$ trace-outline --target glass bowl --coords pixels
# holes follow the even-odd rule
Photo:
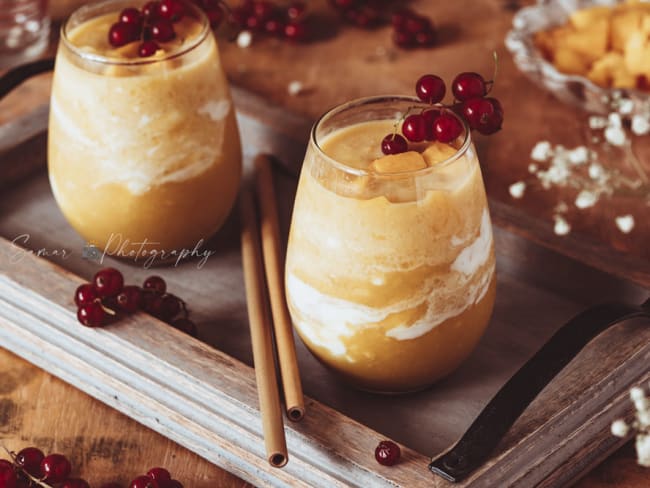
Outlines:
[[[557,70],[553,64],[546,60],[534,44],[534,33],[565,24],[573,11],[594,6],[612,6],[623,2],[615,0],[538,0],[538,4],[523,8],[516,13],[513,19],[513,29],[506,35],[505,45],[513,56],[516,66],[536,84],[550,91],[561,101],[577,106],[589,112],[605,114],[612,112],[612,101],[623,97],[633,102],[631,113],[650,114],[650,94],[636,90],[600,87],[583,76],[566,74]]]

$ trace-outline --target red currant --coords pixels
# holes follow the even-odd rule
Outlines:
[[[83,305],[78,309],[77,314],[78,321],[83,325],[90,327],[100,327],[106,323],[107,319],[107,315],[100,302],[93,302],[88,304]]]
[[[463,72],[455,77],[452,83],[452,91],[456,99],[460,101],[465,101],[473,98],[485,96],[487,92],[486,83],[482,76],[480,74],[473,72]]]
[[[134,313],[142,307],[142,293],[140,288],[136,286],[125,286],[121,292],[117,295],[116,300],[118,307],[123,311],[127,313]]]
[[[143,284],[143,288],[147,291],[152,291],[158,294],[163,295],[166,291],[166,282],[162,277],[153,275],[155,276],[148,277]]]
[[[160,467],[154,467],[147,472],[147,476],[159,482],[164,481],[171,480],[171,475],[167,469]]]
[[[405,152],[408,150],[408,143],[406,139],[402,136],[398,134],[388,134],[382,141],[382,152],[387,155],[393,154],[397,154]]]
[[[39,449],[34,447],[27,447],[18,452],[15,459],[15,464],[31,475],[38,478],[42,477],[40,465],[45,456],[43,452]]]
[[[139,33],[139,25],[131,24],[121,22],[117,22],[110,27],[108,37],[109,43],[114,47],[119,47],[134,41],[138,39]]]
[[[474,98],[463,102],[462,113],[468,122],[471,128],[476,130],[482,134],[489,135],[498,131],[501,127],[503,120],[503,111],[499,102],[493,98]]]
[[[124,278],[120,271],[114,268],[105,268],[94,274],[93,283],[95,290],[100,297],[113,296],[117,295],[122,290],[124,283]]]
[[[18,481],[17,475],[13,465],[8,461],[4,460],[0,460],[0,487],[7,488],[16,488]]]
[[[403,122],[402,127],[402,133],[409,141],[414,142],[420,142],[424,140],[426,135],[425,130],[425,125],[424,120],[420,114],[413,114],[406,117]]]
[[[185,11],[183,4],[177,0],[161,0],[158,8],[158,12],[159,16],[168,20],[172,22],[177,22],[183,18]]]
[[[425,139],[428,141],[432,141],[436,139],[434,128],[434,124],[436,120],[440,115],[441,111],[437,109],[430,109],[432,110],[427,110],[422,113],[422,117],[424,121],[425,129]]]
[[[62,484],[60,488],[90,488],[90,486],[88,482],[82,479],[78,478],[69,478]]]
[[[142,12],[145,17],[149,19],[153,19],[158,17],[159,13],[160,1],[151,1],[147,3],[142,7]]]
[[[303,16],[306,10],[306,4],[301,1],[295,1],[290,4],[287,8],[287,16],[292,20],[296,20]]]
[[[400,447],[395,443],[391,441],[381,441],[375,450],[375,458],[377,461],[379,463],[386,466],[391,466],[395,464],[399,460],[401,453]]]
[[[415,41],[419,46],[423,47],[427,47],[435,45],[436,41],[436,35],[435,31],[431,30],[425,30],[427,31],[420,32],[415,35]]]
[[[76,305],[79,306],[91,303],[95,300],[98,296],[93,285],[91,284],[83,284],[78,287],[75,292],[74,299]]]
[[[267,20],[264,27],[265,31],[269,34],[273,36],[280,36],[284,34],[285,24],[284,22],[277,18],[272,18]]]
[[[138,9],[130,7],[131,8],[126,8],[122,10],[119,16],[119,22],[126,24],[132,24],[137,25],[139,29],[143,21],[143,15]]]
[[[182,308],[181,300],[175,296],[170,294],[165,294],[162,298],[160,305],[158,316],[161,320],[165,321],[169,321],[175,317],[181,312]]]
[[[430,24],[426,18],[415,15],[411,17],[407,18],[403,28],[410,33],[415,34],[426,31],[430,28]]]
[[[50,454],[42,460],[40,468],[45,480],[50,483],[59,483],[65,480],[71,472],[71,465],[67,458],[60,454]]]
[[[449,113],[443,113],[434,121],[434,132],[437,140],[444,143],[448,143],[454,140],[462,133],[463,129],[461,122],[453,115]]]
[[[443,99],[446,91],[446,87],[444,82],[439,76],[428,74],[421,77],[416,84],[416,93],[419,99],[427,103],[432,103],[430,104],[438,103]]]
[[[415,15],[415,13],[409,9],[405,8],[397,10],[393,12],[391,18],[391,22],[394,28],[400,30],[404,28],[407,20]]]
[[[166,42],[174,39],[175,35],[172,23],[169,20],[160,18],[152,22],[149,27],[149,33],[152,39],[156,41],[162,42]]]
[[[157,52],[160,47],[156,42],[151,40],[148,40],[141,43],[138,50],[139,57],[148,57],[152,56]]]
[[[132,480],[129,485],[129,488],[160,488],[159,483],[155,480],[148,476],[139,476]]]
[[[196,337],[198,333],[196,325],[191,320],[184,318],[175,319],[171,324],[173,327],[183,332],[184,332],[193,337]]]
[[[405,48],[413,47],[416,43],[415,36],[408,32],[404,31],[398,31],[394,33],[393,39],[396,45],[400,47]]]
[[[307,39],[308,33],[307,29],[304,23],[297,22],[293,22],[286,25],[284,29],[284,36],[289,40],[295,42],[301,42]]]
[[[256,18],[263,24],[268,18],[270,18],[274,11],[274,7],[272,3],[266,0],[260,0],[253,3],[253,13]]]

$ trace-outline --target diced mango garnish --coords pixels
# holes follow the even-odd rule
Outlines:
[[[438,141],[434,141],[422,154],[422,156],[428,165],[432,166],[449,158],[453,156],[457,151],[455,148],[445,143],[442,143]]]
[[[420,153],[412,151],[402,153],[393,155],[388,155],[373,161],[370,165],[371,169],[378,173],[395,173],[400,172],[413,171],[426,168],[427,164]]]

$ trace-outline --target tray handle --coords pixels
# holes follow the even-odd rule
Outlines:
[[[559,329],[543,347],[526,363],[519,369],[491,400],[452,449],[432,461],[429,465],[429,470],[451,482],[460,482],[483,463],[490,455],[509,429],[532,401],[557,374],[595,337],[612,326],[623,321],[642,316],[650,317],[650,298],[642,306],[633,306],[616,303],[600,305],[589,308],[573,318]]]
[[[54,66],[54,58],[48,58],[24,64],[11,69],[0,77],[0,101],[15,88],[29,78],[41,73],[53,70]]]

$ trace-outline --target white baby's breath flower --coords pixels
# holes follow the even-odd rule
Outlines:
[[[600,116],[590,116],[588,120],[589,126],[592,130],[598,130],[603,129],[607,126],[608,122],[607,118]]]
[[[526,187],[526,183],[522,181],[518,181],[520,182],[513,183],[509,188],[509,192],[512,197],[518,199],[523,197]]]
[[[237,42],[238,47],[243,48],[249,48],[252,43],[252,38],[253,40],[252,34],[250,31],[244,30],[242,31],[241,31],[237,37],[236,44]]]
[[[641,466],[650,467],[650,435],[644,434],[639,434],[636,439],[636,447],[638,462]]]
[[[594,206],[598,200],[598,196],[593,192],[587,190],[583,190],[576,196],[575,204],[577,208],[582,209],[588,208]]]
[[[555,222],[554,227],[554,232],[556,235],[563,236],[569,234],[571,230],[571,228],[569,224],[563,216],[557,215],[553,216]]]
[[[531,152],[531,157],[534,161],[543,162],[548,160],[553,154],[551,143],[548,141],[539,141],[534,147]]]
[[[291,81],[288,85],[287,90],[290,95],[295,96],[299,94],[303,91],[303,83],[299,81],[295,80]]]
[[[649,428],[650,426],[650,410],[645,410],[637,413],[637,419],[640,426],[640,427],[645,428]]]
[[[641,114],[632,116],[631,129],[634,134],[640,136],[650,133],[650,118]]]
[[[636,409],[639,414],[643,413],[647,411],[650,411],[650,400],[646,397],[642,397],[644,398],[639,398],[634,400],[633,402]]]
[[[626,437],[629,431],[629,427],[624,420],[618,419],[613,422],[611,426],[611,431],[614,436],[624,438],[622,437]]]
[[[631,388],[629,393],[632,401],[635,402],[638,400],[644,399],[645,398],[645,394],[644,390],[640,387],[634,387],[632,388]]]
[[[627,140],[625,132],[620,126],[608,126],[604,133],[606,141],[614,146],[623,146]]]

